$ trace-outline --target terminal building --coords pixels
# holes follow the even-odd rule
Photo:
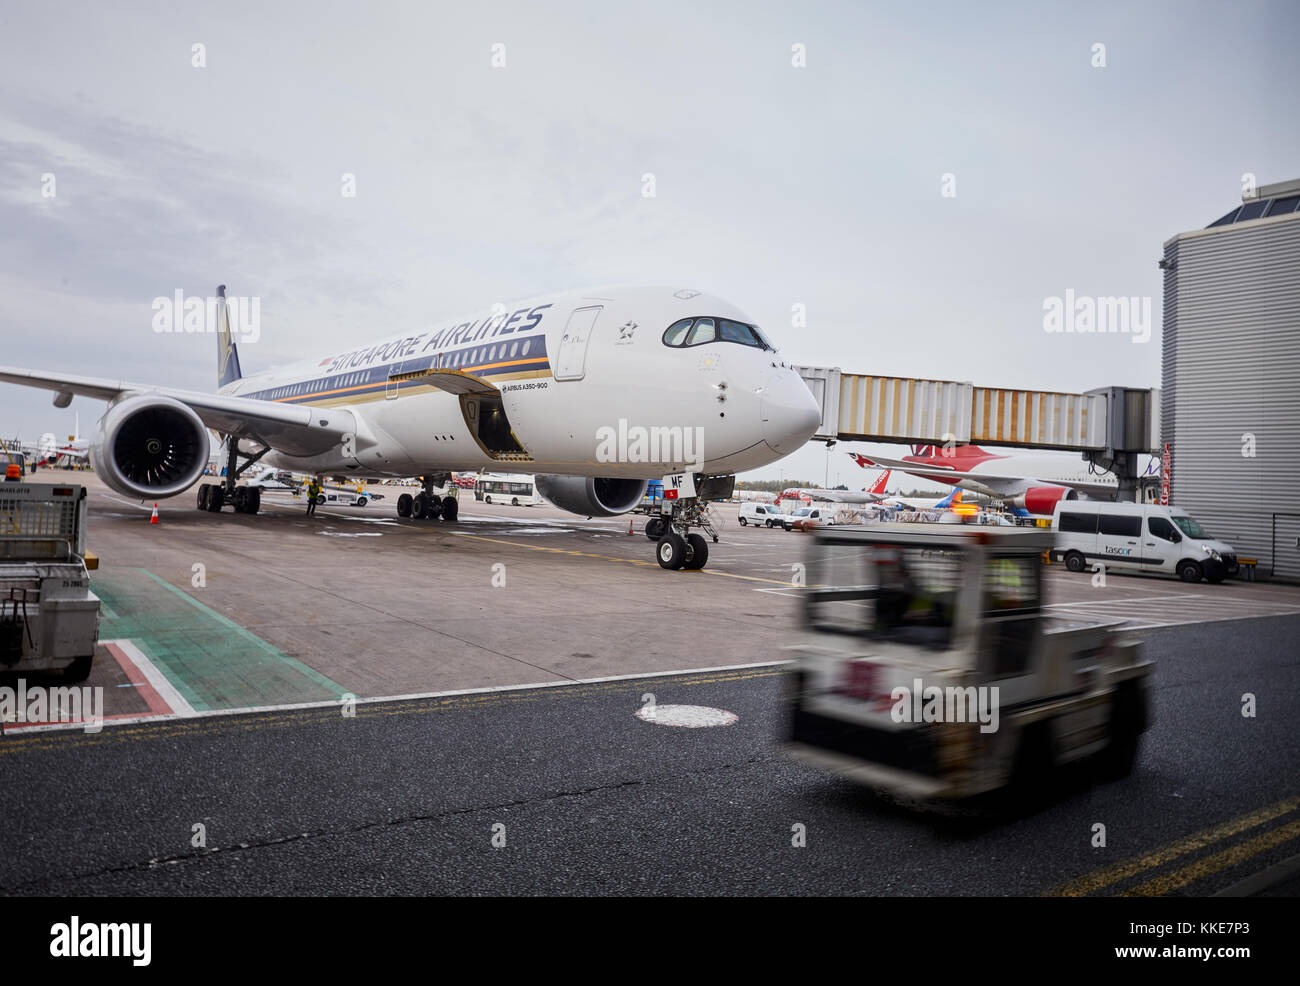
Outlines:
[[[1169,503],[1188,511],[1215,537],[1233,544],[1241,558],[1257,558],[1260,575],[1300,581],[1300,179],[1262,187],[1203,229],[1178,234],[1164,243],[1161,436],[1168,455]]]

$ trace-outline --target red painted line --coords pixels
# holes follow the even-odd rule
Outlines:
[[[158,715],[174,715],[174,710],[169,706],[130,658],[117,645],[109,643],[106,647],[116,660],[132,684],[136,685],[139,693],[145,700],[151,713]],[[105,716],[104,718],[116,718],[119,716]]]

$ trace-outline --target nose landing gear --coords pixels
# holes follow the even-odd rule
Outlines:
[[[696,526],[716,544],[720,537],[708,514],[708,505],[712,500],[728,498],[734,489],[734,476],[720,477],[665,477],[665,489],[679,493],[675,499],[666,499],[661,507],[672,512],[650,518],[645,527],[646,537],[656,542],[656,558],[661,567],[672,570],[701,570],[707,562],[709,553],[709,540],[690,529]]]

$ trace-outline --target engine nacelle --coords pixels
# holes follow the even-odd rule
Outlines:
[[[626,513],[640,503],[648,487],[648,480],[614,478],[597,478],[557,475],[536,475],[535,488],[549,501],[562,509],[579,515],[607,517]]]
[[[1080,497],[1076,490],[1064,487],[1048,486],[1046,487],[1031,487],[1023,494],[1006,501],[1010,506],[1025,510],[1031,514],[1043,516],[1052,516],[1057,503],[1063,500],[1076,500]]]
[[[160,499],[181,493],[200,478],[209,460],[211,446],[207,430],[195,412],[178,400],[155,394],[137,394],[112,404],[99,422],[97,434],[90,444],[90,459],[97,473],[107,486],[126,496],[143,499]]]

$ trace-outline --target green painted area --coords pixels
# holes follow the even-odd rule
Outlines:
[[[92,589],[107,606],[101,612],[100,639],[131,639],[197,711],[334,700],[348,692],[344,688],[143,568],[101,568],[92,576]]]

